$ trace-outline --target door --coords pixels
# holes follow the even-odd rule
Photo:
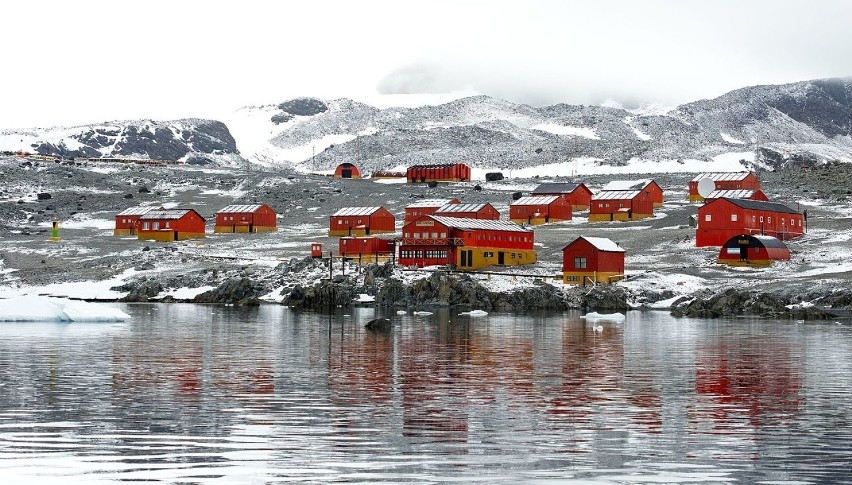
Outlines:
[[[352,176],[352,170],[350,169],[343,169],[342,172],[342,178],[351,178]]]
[[[461,252],[460,250],[460,267],[464,267],[468,266],[467,257],[467,252],[466,250],[462,250]]]
[[[505,265],[505,253],[503,252],[498,252],[498,265]]]
[[[178,241],[179,239],[179,235],[178,231],[174,231],[173,233],[174,241]]]

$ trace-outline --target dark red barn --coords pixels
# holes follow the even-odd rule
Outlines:
[[[739,190],[743,189],[756,190],[761,189],[761,185],[759,180],[754,173],[748,172],[714,172],[712,173],[702,173],[698,175],[689,182],[688,186],[689,202],[696,202],[701,201],[704,199],[698,192],[698,184],[701,179],[708,178],[714,181],[716,190]]]
[[[802,235],[804,231],[802,214],[797,211],[779,203],[752,200],[719,198],[706,203],[698,210],[698,226],[696,232],[696,247],[721,246],[732,237],[743,234],[772,236],[782,240],[786,240]]]
[[[608,284],[623,278],[625,267],[625,250],[608,238],[580,236],[563,248],[563,282],[567,284]]]
[[[356,259],[362,262],[376,262],[385,261],[392,258],[394,249],[394,241],[390,239],[368,236],[366,237],[343,237],[339,239],[339,253],[342,257]]]
[[[338,210],[335,214],[330,216],[328,236],[362,236],[380,233],[390,233],[395,232],[395,217],[386,209],[382,207],[349,207]]]
[[[509,210],[510,214],[509,217],[511,221],[520,224],[537,225],[552,222],[566,221],[572,219],[572,210],[571,206],[563,197],[556,195],[548,196],[534,196],[522,197],[510,204]]]
[[[465,204],[459,203],[457,204],[448,204],[435,211],[433,215],[450,217],[454,217],[487,220],[500,220],[500,212],[493,206],[489,203],[473,204]]]
[[[272,232],[277,230],[277,214],[272,208],[265,204],[236,204],[226,206],[218,211],[215,216],[214,233],[239,233]]]
[[[790,251],[785,243],[774,237],[768,236],[742,234],[731,238],[723,244],[716,262],[736,266],[769,266],[773,261],[782,260],[788,260],[792,257]]]
[[[531,192],[532,196],[553,195],[558,195],[565,199],[571,206],[573,211],[579,211],[588,210],[591,203],[592,192],[584,183],[542,183]]]
[[[589,222],[608,221],[627,221],[653,217],[653,210],[654,204],[648,192],[637,190],[630,191],[601,191],[593,196],[588,218]]]
[[[415,165],[407,168],[406,177],[408,183],[448,182],[471,181],[471,170],[469,166],[463,163],[445,164]]]
[[[151,239],[159,241],[174,241],[195,238],[204,238],[206,231],[206,220],[193,209],[178,209],[158,209],[149,211],[139,217],[139,224],[138,239]]]

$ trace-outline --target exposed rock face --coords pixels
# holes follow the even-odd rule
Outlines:
[[[826,310],[815,306],[804,306],[791,303],[790,298],[774,293],[756,292],[731,288],[714,294],[707,294],[683,301],[675,303],[670,314],[679,317],[685,316],[708,318],[731,317],[741,315],[749,315],[778,318],[819,319],[833,318],[837,315]]]
[[[248,278],[232,278],[223,282],[215,289],[197,295],[192,301],[196,303],[232,303],[239,306],[255,306],[260,304],[258,297],[270,292],[263,284],[252,280]]]

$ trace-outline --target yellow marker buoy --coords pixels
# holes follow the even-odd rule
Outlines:
[[[56,242],[61,241],[61,237],[59,234],[59,221],[54,220],[52,224],[52,230],[51,235],[48,239],[50,240],[48,241]]]

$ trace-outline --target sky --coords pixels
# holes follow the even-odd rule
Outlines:
[[[99,0],[29,0],[3,3],[0,54],[4,66],[0,88],[0,129],[69,125],[144,118],[163,120],[187,117],[217,118],[242,106],[277,103],[303,95],[329,99],[346,97],[381,106],[481,94],[536,106],[555,104],[614,104],[632,108],[650,105],[668,106],[718,96],[733,89],[758,84],[778,84],[819,78],[852,76],[852,31],[846,24],[852,16],[852,2],[839,0],[721,0],[705,1],[667,0],[510,1],[422,0],[391,1],[349,0],[273,1],[149,0],[134,3]]]

